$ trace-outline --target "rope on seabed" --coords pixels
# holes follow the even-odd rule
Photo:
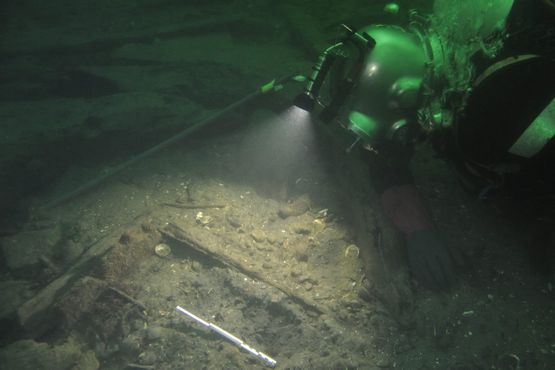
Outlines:
[[[70,192],[48,202],[41,207],[43,209],[49,209],[54,208],[84,193],[93,189],[108,179],[121,172],[136,163],[151,156],[183,139],[198,130],[225,114],[245,104],[254,99],[267,93],[280,90],[287,81],[294,80],[293,75],[276,81],[275,79],[264,85],[248,95],[206,118],[194,124],[172,137],[160,143],[120,164],[104,174],[86,183]]]

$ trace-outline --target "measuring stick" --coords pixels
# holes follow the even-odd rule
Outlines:
[[[262,352],[258,351],[244,343],[242,340],[214,324],[206,321],[197,316],[181,307],[177,305],[176,310],[177,310],[191,318],[197,322],[227,339],[234,344],[248,352],[259,359],[272,368],[276,366],[276,361],[267,355]]]

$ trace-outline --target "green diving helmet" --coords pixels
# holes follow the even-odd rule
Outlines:
[[[296,98],[295,105],[311,112],[318,102],[323,108],[319,116],[323,122],[337,121],[371,147],[384,140],[406,141],[413,127],[431,130],[441,126],[450,126],[454,110],[460,111],[463,99],[451,104],[446,104],[446,100],[454,95],[453,91],[461,92],[460,96],[465,94],[473,76],[468,64],[470,55],[478,49],[490,45],[481,41],[503,26],[503,20],[507,16],[512,0],[492,0],[487,3],[487,11],[482,7],[465,8],[465,17],[471,11],[475,12],[476,32],[472,32],[468,24],[461,24],[459,28],[464,37],[472,38],[452,47],[448,45],[451,37],[447,24],[453,24],[452,14],[444,9],[452,10],[450,0],[439,0],[437,6],[446,27],[434,29],[434,23],[412,11],[410,15],[411,21],[407,28],[391,25],[369,25],[358,30],[342,25],[347,34],[335,44],[325,50],[314,67],[304,92]],[[453,58],[463,62],[453,66]],[[506,5],[500,10],[500,2]],[[463,45],[470,45],[464,50]]]
[[[417,35],[397,26],[371,25],[356,31],[344,25],[347,35],[344,39],[328,48],[321,56],[303,93],[297,97],[295,104],[304,109],[311,111],[318,102],[323,108],[320,117],[324,122],[337,121],[369,145],[384,138],[393,139],[402,132],[416,112],[422,83],[427,73],[429,59],[422,41]]]

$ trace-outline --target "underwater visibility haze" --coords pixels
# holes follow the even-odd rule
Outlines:
[[[555,3],[551,0],[410,0],[397,1],[145,0],[49,1],[3,1],[0,11],[0,368],[8,370],[185,369],[505,369],[555,369]]]

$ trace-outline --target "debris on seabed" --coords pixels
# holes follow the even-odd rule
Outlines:
[[[472,310],[466,310],[468,311],[464,311],[462,314],[463,317],[470,317],[474,315],[474,311]]]
[[[160,243],[155,246],[154,251],[156,255],[163,258],[163,257],[167,257],[171,253],[171,249],[168,245],[164,243]]]

